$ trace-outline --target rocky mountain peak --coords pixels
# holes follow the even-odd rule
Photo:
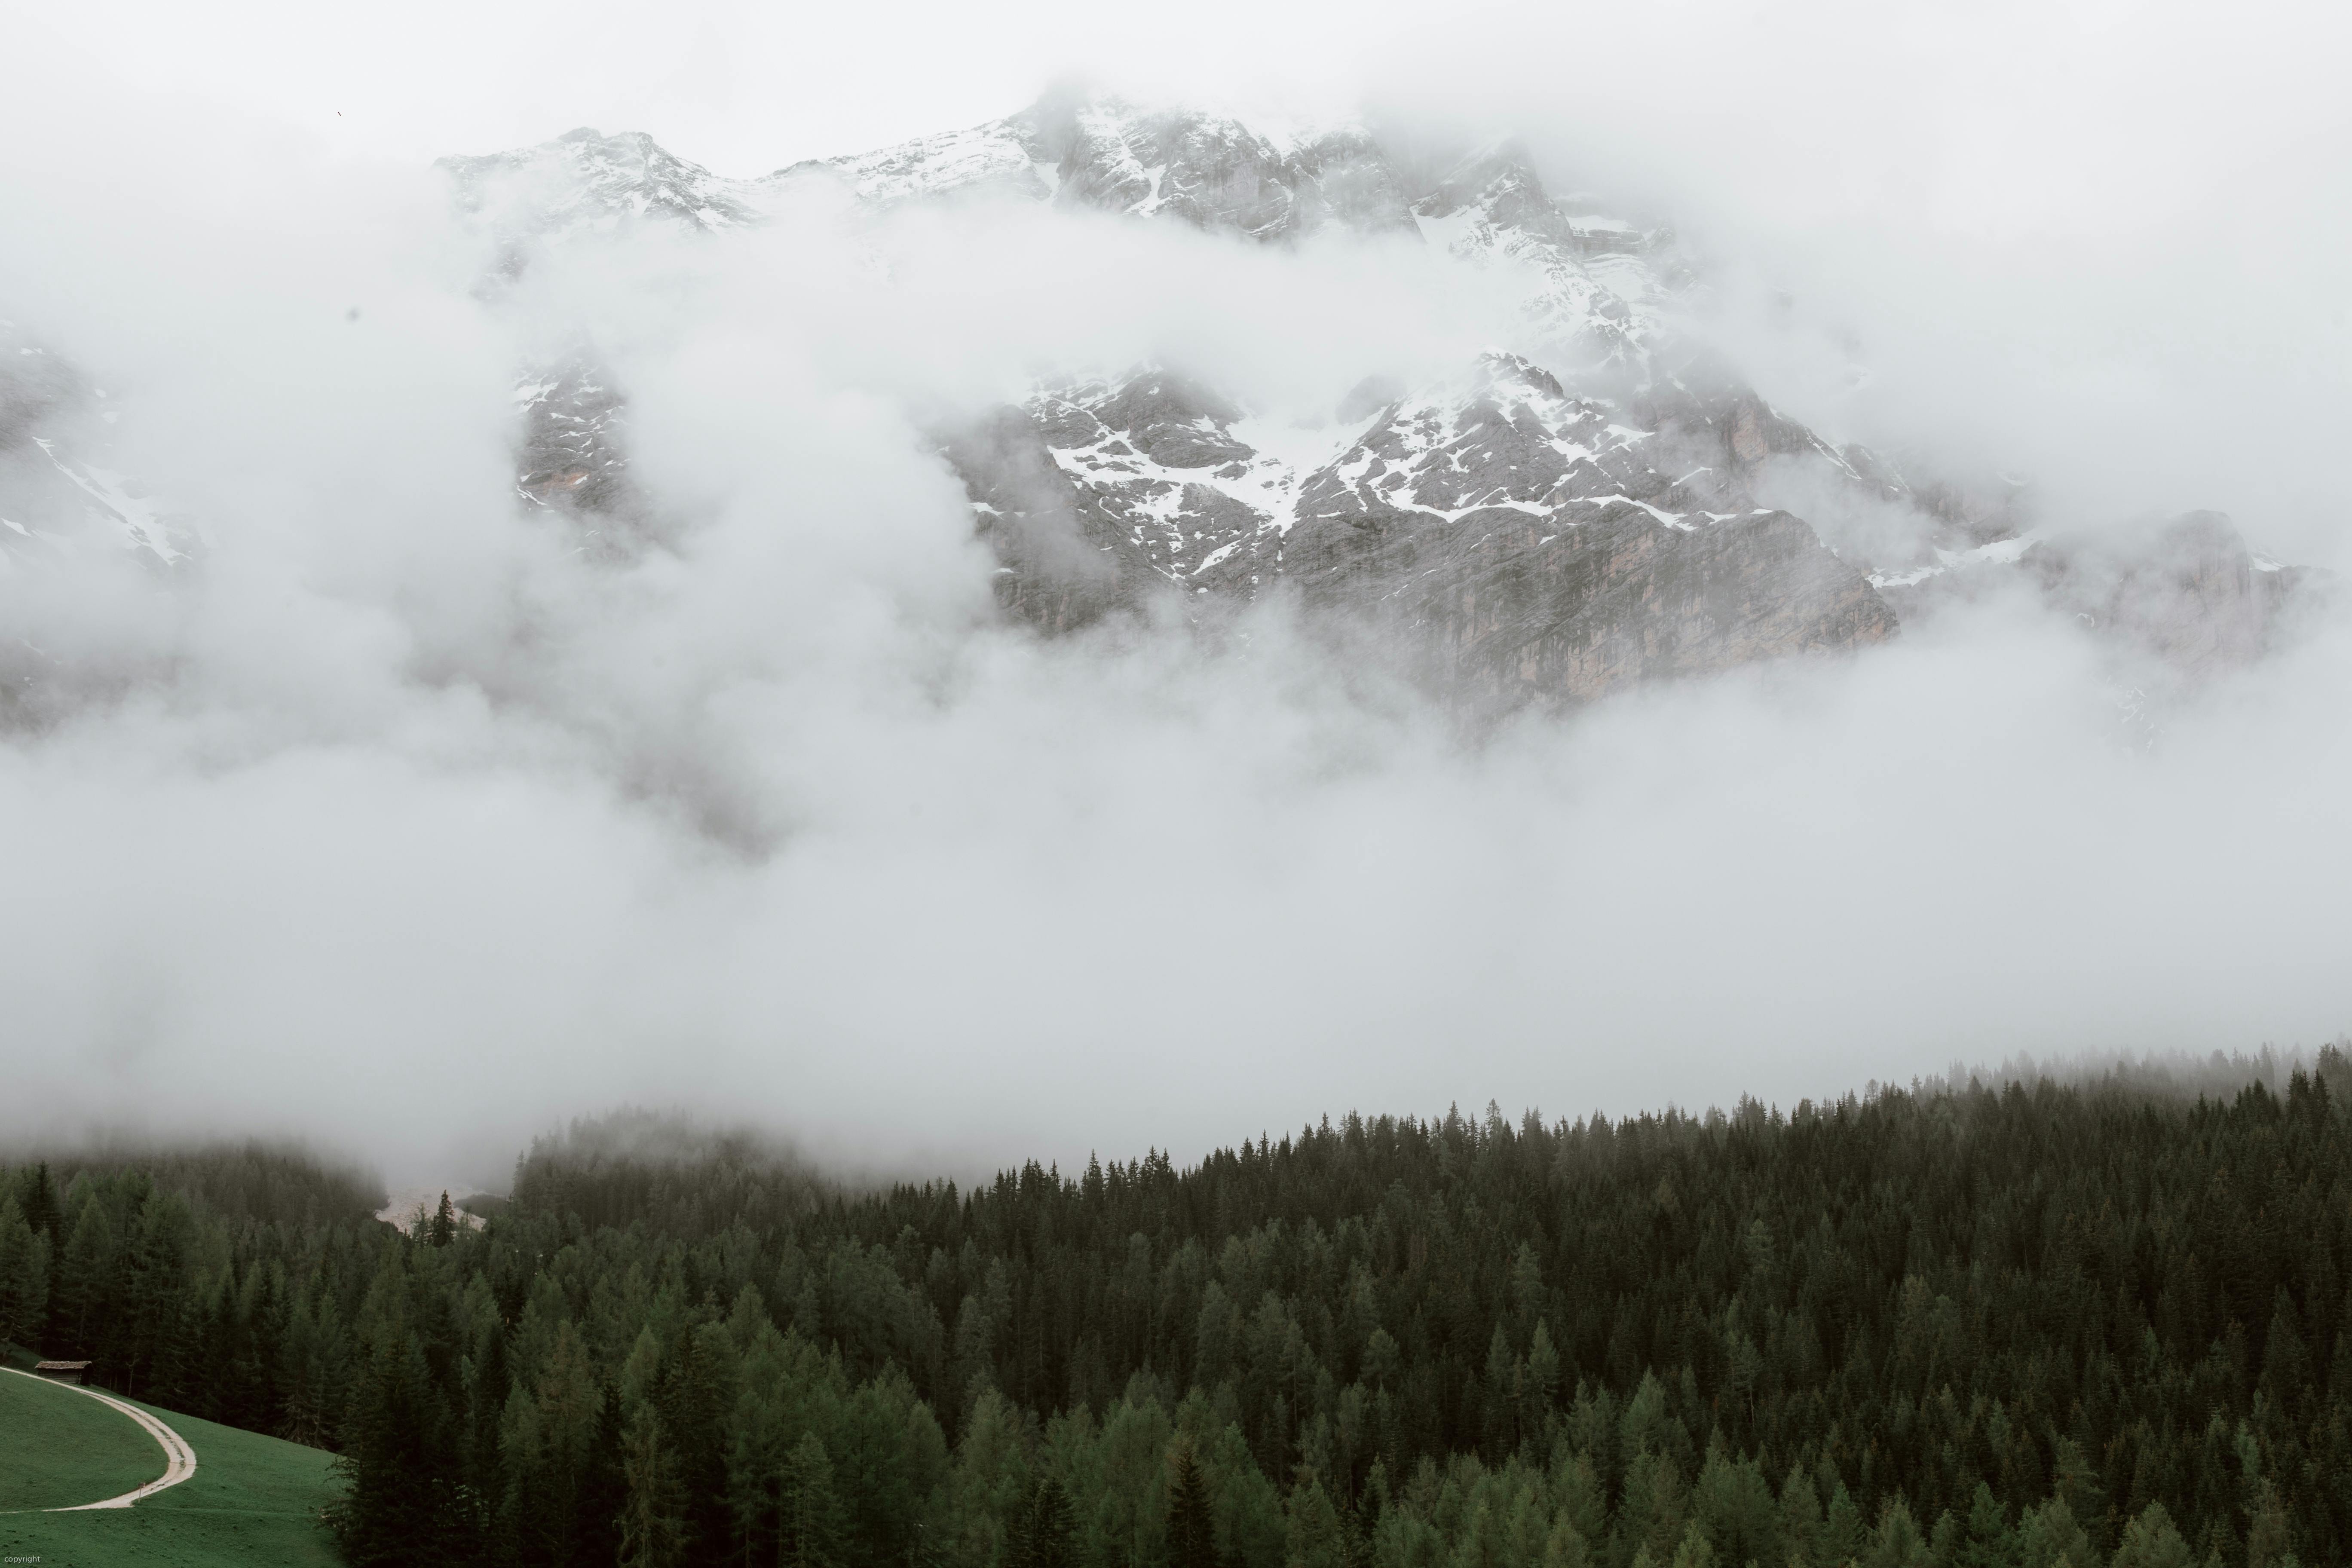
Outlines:
[[[461,212],[486,219],[503,234],[563,239],[583,235],[613,235],[648,221],[673,223],[703,233],[737,228],[760,221],[761,215],[751,183],[725,179],[662,148],[650,135],[637,131],[608,135],[583,126],[535,147],[487,155],[446,157],[436,165],[451,178]]]
[[[1196,605],[1289,593],[1319,613],[1390,626],[1433,680],[1487,703],[1586,700],[1626,682],[1800,649],[1867,645],[1990,573],[2029,577],[2074,613],[2183,660],[2252,657],[2298,578],[2258,565],[2224,523],[2184,523],[2147,559],[2121,563],[2030,533],[2014,494],[1983,497],[1907,477],[1872,453],[1835,447],[1770,405],[1677,325],[1692,274],[1671,230],[1549,189],[1533,157],[1511,142],[1403,157],[1360,124],[1267,128],[1231,115],[1064,90],[996,121],[733,181],[675,156],[644,134],[577,130],[533,149],[445,162],[467,212],[502,234],[557,243],[619,239],[651,223],[717,237],[793,210],[795,221],[836,221],[781,199],[812,182],[842,190],[853,226],[916,202],[1012,201],[1189,227],[1273,246],[1316,235],[1424,244],[1518,290],[1520,324],[1449,376],[1370,377],[1327,409],[1272,416],[1186,372],[1156,363],[1095,379],[1043,378],[1024,399],[938,433],[999,561],[998,593],[1008,612],[1047,631],[1063,631],[1162,595]],[[623,394],[587,354],[528,380],[518,489],[528,501],[570,519],[595,553],[625,555],[659,531],[627,474]],[[1909,532],[1820,531],[1773,496],[1900,514]]]

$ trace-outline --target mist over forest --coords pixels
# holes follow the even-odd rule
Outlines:
[[[2336,1560],[2347,1535],[2352,1301],[2343,1284],[2347,1058],[2334,1046],[2311,1059],[2262,1056],[1974,1073],[1824,1102],[1608,1119],[1347,1117],[1178,1164],[1159,1152],[1066,1173],[1031,1163],[980,1183],[844,1184],[770,1140],[639,1111],[575,1122],[518,1156],[510,1189],[378,1219],[366,1179],[289,1149],[98,1150],[12,1168],[0,1193],[0,1342],[86,1358],[116,1393],[340,1451],[327,1527],[349,1562],[814,1563],[1518,1563],[2277,1564]]]
[[[320,161],[219,122],[220,156],[165,166],[135,121],[68,137],[34,98],[10,108],[31,157],[5,176],[31,243],[1,256],[10,374],[6,808],[16,1123],[327,1135],[416,1179],[618,1100],[740,1110],[831,1154],[958,1166],[1223,1137],[1234,1073],[1269,1124],[1323,1114],[1336,1074],[1361,1104],[1547,1103],[1633,1110],[1675,1096],[1825,1095],[1989,1053],[2313,1046],[2339,1031],[2347,640],[2326,586],[2343,540],[2326,465],[2251,459],[2242,390],[2208,364],[2341,334],[2289,289],[2259,322],[2242,289],[2162,321],[2179,376],[2082,351],[2122,402],[2079,394],[2062,416],[2035,370],[1939,358],[1901,323],[1988,310],[2038,353],[2073,353],[2071,300],[2031,310],[1837,243],[1784,260],[1725,209],[1534,116],[1515,153],[1570,226],[1558,268],[1614,339],[1530,328],[1511,257],[1475,266],[1402,230],[1266,240],[1019,199],[865,210],[822,181],[777,186],[778,215],[721,236],[656,221],[549,237],[533,163],[499,206],[454,207],[447,169]],[[1660,516],[1792,516],[1788,553],[1743,568],[1759,632],[1683,656],[1700,679],[1639,676],[1654,630],[1587,614],[1597,674],[1529,700],[1483,665],[1467,700],[1378,621],[1296,593],[1131,595],[1125,564],[1049,600],[1116,608],[1055,633],[1003,584],[1097,549],[1010,538],[953,436],[1048,382],[1156,363],[1237,409],[1261,465],[1354,429],[1336,415],[1368,386],[1444,386],[1515,342],[1514,396],[1604,449],[1651,387],[1735,377],[1654,460]],[[1477,133],[1410,100],[1391,114],[1400,181]],[[1724,432],[1769,446],[1708,500],[1680,457]],[[2228,513],[2209,564],[2136,565],[2200,508]],[[564,418],[607,440],[626,484],[563,467]],[[2323,384],[2261,401],[2267,420],[2342,406]],[[1597,269],[1633,234],[1654,299]],[[1622,504],[1596,524],[1713,549]],[[1930,382],[2005,424],[1908,403]],[[2193,246],[2148,257],[2151,268],[2219,264]]]

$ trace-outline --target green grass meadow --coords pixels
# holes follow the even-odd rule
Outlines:
[[[328,1453],[133,1402],[172,1425],[194,1450],[198,1467],[193,1478],[127,1509],[77,1513],[0,1512],[0,1560],[47,1568],[329,1568],[339,1562],[331,1538],[319,1521],[319,1510],[336,1492]],[[118,1496],[163,1474],[162,1447],[127,1418],[79,1393],[0,1375],[0,1510],[49,1509]]]
[[[72,1506],[119,1495],[162,1477],[166,1460],[157,1442],[120,1414],[68,1388],[21,1376],[0,1376],[0,1512]]]

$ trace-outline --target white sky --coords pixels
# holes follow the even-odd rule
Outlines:
[[[1435,88],[1460,108],[1646,97],[1655,121],[1746,121],[1744,141],[1779,153],[1832,155],[1852,173],[1924,154],[1914,171],[1953,209],[2035,209],[2053,189],[2095,174],[2144,199],[2162,182],[2196,186],[2347,121],[2330,78],[2348,33],[2340,5],[2263,0],[2226,6],[2083,0],[1950,5],[1686,0],[1610,5],[1227,0],[1135,7],[1086,0],[826,5],[568,0],[412,0],[401,5],[249,0],[198,6],[144,0],[84,0],[10,22],[19,59],[71,58],[136,90],[184,92],[299,127],[329,149],[416,159],[541,139],[580,123],[643,130],[722,172],[741,174],[1001,114],[1063,72],[1246,100],[1349,98],[1361,88]]]
[[[488,314],[416,286],[366,173],[541,141],[577,125],[648,132],[677,153],[736,176],[1004,114],[1060,76],[1309,115],[1356,99],[1528,135],[1548,174],[1650,201],[1717,263],[1727,300],[1798,305],[1726,314],[1740,362],[1766,393],[1837,437],[1892,430],[2032,473],[2088,517],[2216,506],[2286,559],[2352,564],[2341,445],[2351,416],[2352,127],[2343,5],[1690,1],[1665,5],[1087,5],[177,4],[0,2],[0,311],[40,309],[85,331],[60,342],[142,372],[164,455],[241,534],[186,606],[142,577],[0,605],[81,637],[100,675],[152,645],[184,658],[178,707],[129,704],[0,752],[0,859],[35,896],[0,903],[0,986],[51,1049],[31,1063],[92,1104],[329,1126],[391,1162],[452,1112],[438,1086],[465,1079],[511,1116],[487,1148],[655,1085],[701,1084],[711,1106],[829,1110],[835,1147],[934,1144],[976,1158],[1208,1143],[1325,1110],[1646,1104],[1757,1089],[1784,1099],[2017,1048],[2312,1044],[2342,1027],[2349,647],[2340,639],[2187,717],[2154,761],[2111,745],[2111,696],[2061,630],[1906,643],[1836,678],[1675,688],[1478,758],[1325,692],[1323,667],[1100,658],[1077,645],[978,644],[960,707],[934,704],[923,616],[866,616],[870,605],[985,602],[959,491],[838,379],[870,350],[944,367],[1016,313],[909,326],[896,295],[827,317],[758,266],[866,300],[774,235],[671,356],[646,360],[643,469],[734,486],[685,573],[618,597],[512,517],[499,442],[513,362]],[[1177,300],[1202,338],[1247,318],[1230,268],[1134,273],[1110,247],[1092,277],[999,284],[1080,342]],[[798,817],[785,852],[738,866],[632,795],[640,766]],[[1411,328],[1386,297],[1328,330],[1334,341]],[[419,662],[526,692],[520,704],[415,678]],[[1220,938],[1200,984],[1171,985],[1162,954]],[[1839,400],[1843,342],[1874,371],[1871,403]],[[368,326],[347,326],[343,274],[370,281]],[[1303,311],[1260,336],[1301,353]]]
[[[650,131],[673,149],[729,174],[758,174],[802,157],[847,151],[1002,114],[1022,104],[1061,70],[1108,71],[1197,85],[1243,86],[1234,57],[1256,53],[1267,68],[1259,79],[1322,87],[1360,75],[1413,12],[1406,6],[1270,8],[1220,1],[1158,11],[1055,0],[1017,6],[922,3],[886,5],[615,3],[612,0],[429,0],[395,5],[257,1],[198,7],[122,0],[58,8],[34,24],[49,40],[140,89],[183,91],[299,126],[329,151],[416,159],[541,140],[578,124]],[[1239,37],[1265,40],[1270,51],[1235,49]]]
[[[1148,7],[1079,0],[824,5],[576,0],[80,2],[0,18],[0,88],[67,101],[53,156],[76,157],[77,116],[185,124],[194,149],[236,123],[297,160],[421,163],[541,141],[578,125],[648,131],[675,153],[737,176],[1003,115],[1065,76],[1150,95],[1315,116],[1367,100],[1528,138],[1549,174],[1649,205],[1740,268],[1760,297],[1792,290],[1809,343],[1741,344],[1762,390],[1836,438],[1899,444],[1921,435],[2077,492],[2086,515],[2222,509],[2271,551],[2351,565],[2329,454],[2352,410],[2352,329],[2342,279],[2352,244],[2352,101],[2339,78],[2352,47],[2352,8],[2321,0],[2256,0],[2223,6],[2177,0],[1995,0],[1963,5],[1862,0],[1663,0],[1651,4],[1193,1]],[[1869,408],[1840,406],[1844,364],[1825,342],[1855,344],[1876,375]]]

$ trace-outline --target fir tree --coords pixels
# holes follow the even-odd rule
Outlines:
[[[686,1495],[679,1481],[676,1458],[665,1439],[656,1411],[648,1405],[641,1405],[627,1426],[621,1442],[620,1468],[624,1489],[618,1524],[618,1562],[621,1568],[675,1568],[687,1560]]]
[[[112,1280],[116,1250],[115,1229],[105,1205],[90,1194],[82,1203],[54,1279],[52,1295],[55,1321],[49,1338],[52,1347],[80,1356],[95,1344],[97,1331],[110,1325],[113,1304]]]
[[[1346,1568],[1349,1561],[1348,1540],[1339,1513],[1318,1479],[1311,1470],[1302,1470],[1291,1491],[1286,1513],[1284,1568]]]
[[[787,1456],[781,1476],[779,1547],[776,1560],[782,1568],[840,1568],[846,1532],[845,1512],[836,1489],[834,1468],[823,1442],[813,1433],[805,1433]]]
[[[2152,1502],[2126,1526],[2110,1568],[2197,1568],[2197,1558],[2161,1503]]]
[[[37,1343],[46,1326],[49,1291],[49,1238],[30,1225],[14,1196],[0,1198],[0,1342],[31,1345]]]
[[[1175,1447],[1170,1467],[1167,1538],[1170,1568],[1217,1568],[1213,1511],[1207,1486],[1188,1441]]]
[[[2008,1523],[2006,1509],[1995,1499],[1989,1485],[1979,1483],[1964,1524],[1958,1525],[1958,1549],[1946,1559],[1953,1568],[2013,1568],[2018,1547]]]
[[[1058,1479],[1049,1476],[1039,1481],[1014,1530],[1008,1531],[1003,1568],[1077,1568],[1077,1547],[1074,1514],[1066,1490]]]
[[[622,1520],[628,1502],[628,1483],[624,1463],[625,1444],[619,1390],[608,1380],[602,1384],[595,1417],[594,1436],[582,1463],[572,1531],[578,1563],[599,1568],[619,1562]]]
[[[346,1428],[346,1446],[340,1463],[351,1485],[334,1521],[347,1558],[360,1568],[418,1561],[440,1552],[453,1511],[453,1498],[445,1483],[447,1458],[423,1356],[405,1331],[387,1331],[366,1363]]]
[[[47,1162],[44,1161],[37,1164],[26,1184],[21,1205],[24,1217],[36,1233],[49,1239],[53,1252],[62,1242],[58,1234],[63,1219],[56,1188]]]
[[[1535,1411],[1534,1421],[1538,1428],[1553,1412],[1557,1404],[1561,1375],[1560,1362],[1546,1319],[1538,1319],[1532,1332],[1529,1350],[1526,1361],[1528,1394]]]

